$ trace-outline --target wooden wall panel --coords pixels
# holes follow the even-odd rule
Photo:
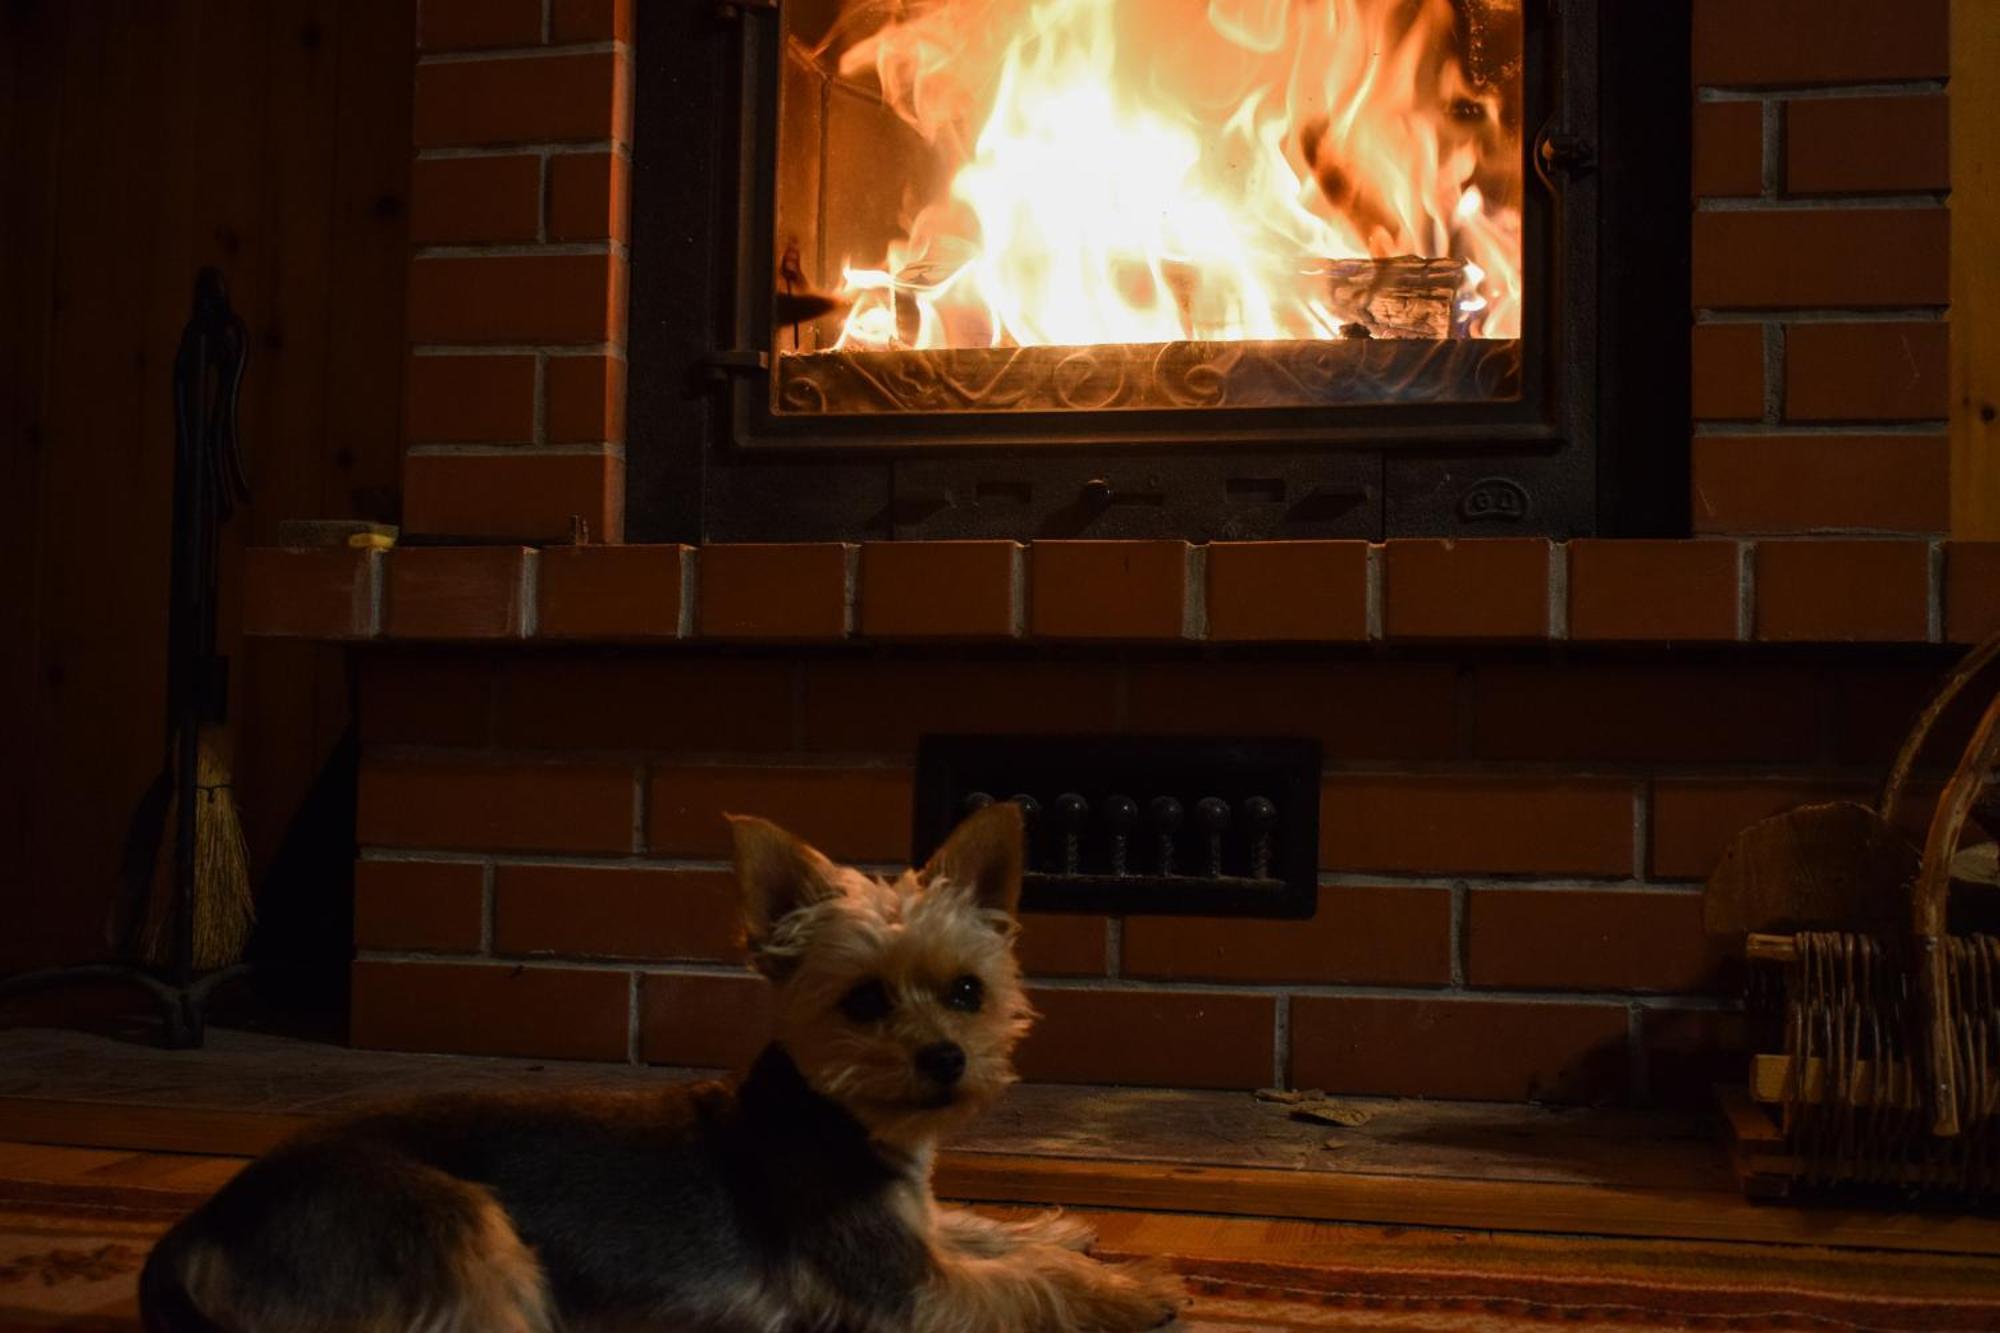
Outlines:
[[[345,660],[336,652],[297,645],[244,645],[236,634],[242,547],[271,539],[281,518],[396,514],[411,73],[416,0],[188,0],[172,5],[17,0],[0,11],[0,150],[10,202],[0,225],[0,429],[0,633],[7,646],[0,686],[0,920],[0,970],[95,956],[132,807],[162,762],[165,584],[170,516],[170,368],[198,266],[219,264],[253,339],[241,421],[257,496],[225,534],[222,649],[233,658],[237,785],[256,864],[263,868],[346,722]]]

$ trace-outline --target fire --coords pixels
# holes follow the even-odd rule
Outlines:
[[[872,80],[882,99],[948,163],[946,191],[905,211],[906,234],[866,264],[845,260],[840,293],[851,304],[838,347],[921,348],[1340,338],[1343,321],[1327,300],[1331,261],[1412,256],[1462,260],[1465,277],[1450,317],[1455,336],[1513,339],[1520,329],[1522,151],[1507,88],[1474,85],[1459,54],[1462,16],[1452,0],[850,0],[823,51],[846,81]],[[1518,0],[1471,0],[1479,8],[1519,21]]]

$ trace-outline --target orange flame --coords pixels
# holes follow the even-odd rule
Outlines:
[[[1459,28],[1453,0],[851,0],[828,42],[843,79],[873,78],[883,100],[948,162],[948,189],[907,218],[906,231],[872,267],[844,261],[841,294],[853,303],[837,346],[922,348],[1340,337],[1340,320],[1327,304],[1326,266],[1331,260],[1412,255],[1465,261],[1453,326],[1464,337],[1517,338],[1521,319],[1521,155],[1518,128],[1507,125],[1502,91],[1472,84],[1458,55]]]

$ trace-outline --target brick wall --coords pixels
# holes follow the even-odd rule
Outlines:
[[[405,398],[404,528],[413,535],[566,541],[579,522],[598,540],[618,541],[623,527],[626,238],[631,112],[631,0],[422,0],[414,106],[409,333],[412,343]]]
[[[721,808],[767,812],[848,859],[893,864],[907,853],[911,755],[924,731],[1312,734],[1325,744],[1319,915],[1303,924],[1047,916],[1028,921],[1023,948],[1044,1022],[1021,1062],[1028,1077],[1248,1088],[1280,1080],[1344,1091],[1574,1101],[1699,1101],[1713,1077],[1739,1075],[1734,967],[1699,931],[1698,883],[1741,825],[1802,799],[1869,790],[1949,644],[2000,630],[2000,545],[1946,542],[1946,0],[1694,0],[1693,540],[1632,542],[1003,543],[725,547],[564,546],[580,520],[602,541],[619,534],[628,16],[623,0],[425,0],[418,88],[406,525],[412,536],[489,542],[380,554],[256,552],[248,565],[251,632],[360,640],[363,739],[354,1036],[366,1045],[729,1066],[759,1039],[764,998],[735,957]]]
[[[1887,6],[1873,0],[1698,0],[1694,7],[1694,375],[1693,512],[1696,532],[1714,534],[1927,533],[1944,531],[1949,521],[1948,401],[1949,189],[1949,15],[1946,0]]]

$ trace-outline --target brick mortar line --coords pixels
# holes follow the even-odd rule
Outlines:
[[[1388,889],[1393,891],[1430,892],[1462,889],[1471,894],[1517,891],[1544,893],[1608,893],[1622,896],[1687,897],[1704,891],[1700,880],[1637,880],[1628,877],[1522,876],[1468,874],[1446,875],[1422,872],[1325,870],[1316,872],[1316,887]],[[487,866],[493,869],[600,869],[680,873],[731,873],[734,867],[726,857],[701,858],[647,853],[574,853],[478,849],[456,850],[371,845],[359,848],[358,859],[370,862]],[[1089,919],[1101,917],[1114,923],[1162,914],[1108,914],[1093,912],[1040,913],[1032,916],[1074,916]],[[867,873],[895,874],[904,867],[890,863],[862,862],[856,866]]]
[[[533,357],[531,384],[531,413],[530,430],[532,441],[536,446],[547,446],[547,423],[548,401],[547,374],[548,360],[546,352],[537,351]],[[411,450],[425,447],[421,445],[410,445]]]
[[[693,548],[682,545],[680,549],[679,570],[680,609],[676,627],[677,636],[683,640],[697,637],[699,587],[697,554]]]
[[[622,442],[548,444],[537,441],[514,444],[497,443],[409,444],[404,451],[406,456],[518,457],[525,456],[553,457],[578,456],[626,458],[626,445]],[[527,550],[540,550],[540,546],[527,546]]]
[[[553,16],[554,0],[541,0],[540,9],[540,41],[543,46],[550,45],[553,33]]]
[[[1182,579],[1183,599],[1181,636],[1191,641],[1205,641],[1208,637],[1208,544],[1191,544],[1185,548]]]
[[[1169,994],[1226,997],[1399,999],[1470,1004],[1502,1002],[1536,1005],[1586,1005],[1609,1008],[1634,1007],[1650,1011],[1691,1010],[1726,1013],[1739,1011],[1741,1003],[1731,998],[1687,992],[1581,991],[1489,989],[1448,990],[1441,987],[1395,986],[1315,982],[1223,983],[1163,978],[1027,977],[1029,989],[1109,994]],[[361,949],[356,952],[357,962],[424,964],[515,971],[578,971],[614,974],[663,975],[756,981],[756,975],[743,965],[705,961],[603,957],[509,956],[494,958],[410,950]]]
[[[1574,761],[1560,758],[1327,761],[1320,771],[1321,779],[1434,779],[1440,782],[1489,779],[1560,780],[1607,792],[1632,779],[1647,778],[1670,782],[1873,783],[1879,779],[1878,769],[1861,763],[1822,767],[1812,760],[1675,761],[1669,760],[1595,759],[1581,772]],[[574,747],[557,749],[493,745],[448,746],[413,743],[376,743],[365,750],[364,759],[392,763],[466,764],[547,768],[613,767],[635,762],[674,770],[747,769],[775,772],[914,772],[913,761],[908,756],[821,751],[718,752]]]
[[[615,39],[601,39],[597,41],[548,45],[485,48],[470,50],[419,52],[416,61],[417,67],[487,62],[545,59],[582,55],[598,55],[632,51],[628,45]]]
[[[1289,1087],[1291,1074],[1290,1031],[1290,995],[1280,995],[1274,1005],[1272,1064],[1273,1071],[1272,1086],[1283,1088]]]
[[[1904,211],[1915,212],[1946,211],[1947,192],[1921,192],[1907,194],[1758,197],[1707,197],[1696,200],[1696,213],[1783,213],[1825,211]]]
[[[1935,644],[1944,642],[1945,614],[1946,547],[1943,539],[1932,541],[1928,554],[1927,571],[1926,627],[1928,641]]]
[[[1886,307],[1877,309],[1821,307],[1793,309],[1778,307],[1698,307],[1693,310],[1696,325],[1762,323],[1807,324],[1872,323],[1934,323],[1949,322],[1949,305],[1934,306]]]
[[[1547,585],[1546,636],[1550,642],[1566,642],[1569,637],[1570,549],[1569,542],[1552,542],[1548,549],[1546,573]]]
[[[1704,102],[1837,100],[1892,96],[1943,94],[1946,90],[1946,81],[1935,79],[1917,79],[1861,83],[1749,85],[1703,85],[1696,88],[1696,100]]]
[[[1448,887],[1448,986],[1451,991],[1462,991],[1466,988],[1467,966],[1469,955],[1469,931],[1468,926],[1470,887],[1466,880],[1453,880]]]
[[[472,145],[423,147],[415,150],[413,160],[418,162],[447,160],[539,155],[545,156],[614,154],[630,160],[630,146],[622,141],[606,138],[597,140],[511,141]]]
[[[1383,642],[1386,638],[1385,618],[1386,602],[1386,547],[1383,543],[1369,542],[1364,551],[1364,605],[1365,639],[1369,642]]]
[[[542,355],[552,358],[563,357],[607,357],[622,361],[627,358],[623,344],[608,342],[596,343],[518,344],[412,344],[409,349],[411,355],[418,357],[516,357]]]
[[[629,250],[622,241],[603,241],[428,245],[416,247],[411,254],[414,261],[446,261],[493,258],[574,257],[616,257],[629,260]]]
[[[1641,778],[1635,782],[1634,813],[1634,879],[1647,887],[1647,891],[1658,891],[1666,886],[1653,885],[1651,871],[1655,815],[1653,795],[1653,781],[1649,778]],[[1685,892],[1681,888],[1669,892]]]
[[[1737,586],[1738,600],[1736,621],[1738,641],[1746,643],[1756,640],[1756,541],[1745,540],[1737,542],[1738,563],[1737,570]]]
[[[539,602],[538,591],[540,554],[538,549],[530,548],[522,553],[517,592],[520,624],[519,638],[526,640],[535,638],[539,629]]]
[[[1767,200],[1777,200],[1782,193],[1786,157],[1784,128],[1786,119],[1782,103],[1774,99],[1761,99],[1760,104],[1760,176],[1761,196]]]
[[[1627,1023],[1628,1093],[1638,1104],[1647,1104],[1651,1102],[1648,1053],[1645,1041],[1645,1010],[1637,1004],[1628,1004],[1626,1011]]]
[[[1890,434],[1942,435],[1948,433],[1949,421],[1941,419],[1924,418],[1920,419],[1886,419],[1878,421],[1847,421],[1807,424],[1799,423],[1701,421],[1694,424],[1693,436],[1757,436],[1761,437],[1830,438]]]
[[[1785,325],[1775,321],[1762,324],[1761,348],[1763,363],[1763,425],[1779,427],[1784,424],[1787,383],[1787,338]]]
[[[626,1056],[628,1064],[641,1064],[641,997],[642,973],[635,969],[629,973],[626,1002],[627,1007]]]
[[[481,884],[481,910],[479,951],[482,955],[493,956],[495,951],[496,920],[497,916],[496,871],[493,863],[489,861],[482,865]]]

